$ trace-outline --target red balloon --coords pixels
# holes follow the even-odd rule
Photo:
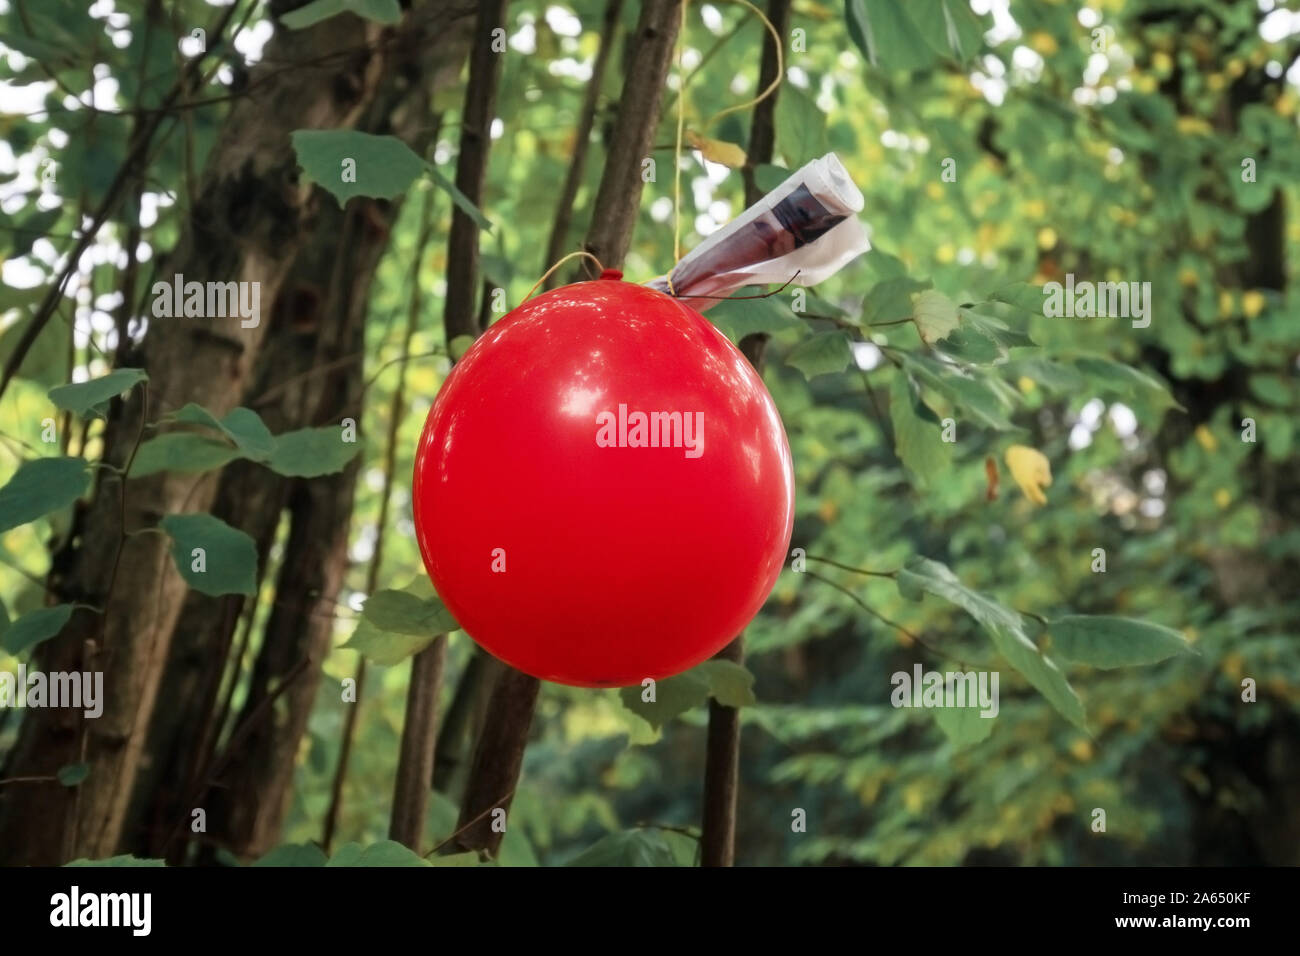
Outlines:
[[[779,576],[792,530],[794,489],[790,450],[776,407],[758,375],[738,350],[702,316],[671,297],[619,279],[612,270],[606,277],[545,292],[512,311],[471,346],[444,382],[425,424],[415,460],[413,506],[419,546],[436,591],[467,633],[492,655],[537,678],[579,686],[624,686],[674,675],[710,657],[740,633],[760,608]]]

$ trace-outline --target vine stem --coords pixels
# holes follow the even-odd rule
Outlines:
[[[899,624],[885,617],[866,603],[857,595],[850,590],[824,576],[812,571],[805,571],[806,575],[828,585],[851,599],[862,609],[887,626],[897,631],[938,657],[950,656],[915,633]],[[958,664],[965,670],[965,663],[958,658]]]
[[[806,555],[806,560],[827,564],[842,570],[867,576],[896,579],[898,571],[875,571],[859,568],[844,564],[832,559],[811,555]]]

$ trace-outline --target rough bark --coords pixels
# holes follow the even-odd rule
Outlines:
[[[209,799],[209,842],[245,859],[257,858],[276,844],[289,803],[298,750],[320,684],[321,666],[329,647],[338,595],[347,569],[346,546],[359,460],[340,473],[310,480],[280,481],[289,504],[291,526],[275,591],[275,604],[267,623],[236,732],[258,720],[235,752],[227,756]],[[343,212],[330,200],[324,200],[312,243],[302,252],[280,300],[276,329],[295,361],[285,361],[268,351],[268,378],[256,391],[276,398],[263,417],[281,419],[283,428],[340,424],[342,417],[361,418],[364,336],[370,285],[400,212],[401,203],[357,199]],[[393,43],[382,87],[357,127],[372,133],[396,135],[421,154],[435,138],[438,124],[428,108],[435,90],[454,81],[466,49],[471,19],[468,7],[433,2],[417,9]],[[293,685],[282,692],[274,719],[261,719],[264,701],[292,674]],[[262,470],[263,487],[275,486],[276,475]],[[312,370],[331,369],[328,374],[305,374]],[[208,782],[190,776],[201,787]]]
[[[455,182],[460,191],[477,204],[481,198],[487,170],[487,157],[491,147],[490,128],[493,117],[503,55],[492,50],[492,31],[504,23],[507,0],[487,0],[478,6],[461,129]],[[476,335],[482,330],[477,327],[474,304],[478,286],[479,226],[457,207],[453,213],[448,246],[446,308],[448,341],[461,335]]]
[[[431,645],[413,656],[406,708],[406,717],[401,742],[389,837],[420,853],[431,787],[437,735],[437,714],[447,642],[446,635],[439,635]]]
[[[472,748],[482,725],[489,697],[503,666],[500,661],[476,647],[459,680],[454,694],[440,725],[436,748],[432,784],[434,789],[458,799],[463,787],[465,769],[472,755]]]
[[[613,48],[623,0],[607,0],[597,54],[584,93],[574,137],[574,147],[557,206],[557,212],[548,243],[544,262],[540,265],[543,274],[567,253],[575,200],[585,172],[587,155],[604,77]],[[554,288],[560,281],[558,271],[546,279],[545,288]]]
[[[680,9],[675,0],[650,0],[644,3],[627,64],[616,124],[584,246],[595,253],[607,267],[617,268],[627,252],[637,217],[643,183],[640,171],[659,119],[662,92],[679,24]],[[518,783],[539,686],[538,680],[505,665],[496,683],[478,742],[462,802],[455,848],[478,851],[496,856],[505,830],[493,826],[497,810],[507,810]]]
[[[208,161],[188,226],[165,271],[205,280],[259,281],[264,321],[246,330],[236,321],[174,319],[153,321],[142,347],[126,360],[150,370],[150,417],[195,400],[220,415],[242,399],[269,323],[264,320],[298,252],[311,235],[311,215],[317,198],[299,181],[288,134],[292,129],[350,127],[372,103],[396,47],[415,49],[438,43],[450,20],[469,13],[463,4],[427,3],[392,31],[344,14],[302,31],[278,31],[250,78],[246,97],[236,101]],[[48,775],[84,751],[92,773],[76,791],[43,785],[9,789],[0,796],[0,840],[7,862],[55,862],[73,855],[103,856],[114,851],[173,631],[185,596],[184,584],[172,568],[166,538],[154,533],[127,538],[116,580],[139,583],[136,592],[119,587],[106,596],[122,523],[114,481],[102,481],[82,516],[71,546],[55,563],[63,589],[89,604],[108,604],[106,616],[78,612],[59,639],[46,645],[38,659],[47,669],[80,669],[82,643],[99,635],[98,665],[105,671],[106,714],[94,723],[44,710],[27,721],[6,768],[7,775]],[[163,514],[206,509],[214,496],[215,478],[162,475],[128,482],[124,512],[126,530],[154,526]],[[129,455],[140,426],[144,395],[139,389],[127,403],[114,403],[106,430],[104,461],[120,466]],[[409,83],[412,77],[390,69],[388,78]]]
[[[8,776],[50,775],[65,764],[85,761],[91,770],[76,789],[50,784],[10,787],[0,797],[0,842],[8,863],[53,863],[80,856],[105,857],[116,849],[175,624],[187,589],[174,568],[164,534],[123,534],[154,527],[164,515],[208,510],[216,490],[215,476],[161,474],[127,482],[125,492],[113,474],[103,471],[60,565],[67,572],[59,586],[79,602],[103,608],[102,615],[79,609],[58,639],[43,645],[37,659],[44,670],[82,670],[87,645],[104,675],[105,711],[99,720],[82,722],[80,715],[43,709],[28,716],[5,771]],[[305,30],[279,32],[268,46],[265,64],[252,72],[260,82],[235,104],[210,157],[191,216],[165,272],[206,280],[258,282],[262,302],[272,302],[305,235],[310,190],[299,181],[288,131],[302,127],[350,127],[374,94],[384,59],[371,44],[379,38],[380,28],[345,14]],[[106,428],[104,461],[121,468],[131,456],[148,411],[154,416],[196,401],[220,417],[237,404],[250,377],[268,322],[244,329],[238,320],[178,318],[153,320],[135,361],[150,372],[149,389],[136,388],[126,402],[114,401]],[[284,72],[285,62],[301,64]]]
[[[479,850],[496,857],[505,831],[504,823],[518,783],[540,684],[537,679],[505,666],[489,701],[488,717],[477,745],[458,825],[458,832],[451,849],[460,851]]]
[[[583,247],[608,268],[617,268],[626,256],[637,219],[643,186],[642,163],[650,157],[653,138],[658,126],[663,92],[680,24],[680,0],[647,0],[642,4],[640,17],[630,45],[630,54],[624,68],[625,82],[620,97],[617,117],[604,163],[604,169]],[[598,274],[593,264],[585,258],[576,275],[594,278]]]
[[[739,710],[710,699],[707,736],[701,843],[701,862],[703,866],[730,866],[734,864],[736,819],[738,802],[741,725]],[[757,165],[771,162],[775,143],[774,107],[780,91],[779,86],[772,94],[754,106],[745,171],[746,206],[761,200],[762,194],[754,179],[753,170]],[[778,76],[777,50],[769,33],[765,34],[758,87],[765,90]],[[764,333],[744,337],[740,343],[741,351],[761,376],[768,337]],[[790,0],[769,0],[767,15],[780,37],[787,35],[790,13]],[[744,663],[743,633],[718,654],[716,658]]]

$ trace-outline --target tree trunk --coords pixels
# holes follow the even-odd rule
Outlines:
[[[734,864],[736,819],[738,801],[741,724],[739,710],[710,699],[706,745],[706,758],[702,821],[701,862],[703,866],[730,866]],[[763,195],[754,178],[756,165],[771,163],[775,142],[775,106],[781,88],[754,106],[745,171],[745,198],[747,207],[759,201]],[[765,33],[758,88],[766,89],[779,75],[777,50],[770,35]],[[739,348],[761,377],[768,336],[760,333],[742,338]],[[769,0],[767,15],[778,36],[784,37],[789,30],[790,0]],[[744,663],[743,633],[715,657],[739,664]]]
[[[105,713],[96,721],[82,721],[79,714],[42,710],[28,715],[5,770],[6,776],[47,776],[68,763],[87,762],[90,774],[76,789],[40,783],[8,788],[0,795],[0,843],[7,863],[54,863],[75,857],[109,856],[117,847],[175,625],[187,592],[172,564],[169,539],[157,533],[122,535],[155,526],[164,515],[207,510],[216,492],[216,476],[157,475],[127,482],[124,493],[113,475],[104,472],[82,514],[66,553],[56,563],[66,577],[59,585],[77,601],[101,607],[104,615],[78,610],[59,638],[42,646],[36,660],[43,670],[86,670],[86,649],[104,675]],[[236,101],[209,158],[187,226],[166,270],[192,280],[257,282],[261,303],[273,303],[297,253],[309,236],[313,191],[300,182],[288,132],[296,128],[350,128],[373,101],[394,34],[374,23],[343,14],[301,31],[277,30],[260,65],[252,71],[247,95]],[[104,460],[120,468],[129,458],[146,420],[196,401],[220,417],[243,399],[269,321],[244,329],[237,320],[176,318],[151,320],[141,348],[127,359],[149,371],[151,381],[111,407],[104,438]]]
[[[649,0],[643,4],[626,69],[618,116],[584,247],[612,268],[621,264],[629,246],[640,203],[642,159],[647,157],[658,122],[662,93],[680,20],[678,0]],[[539,686],[537,679],[503,665],[477,745],[461,808],[456,848],[497,855],[504,832],[494,811],[507,811],[517,785]]]

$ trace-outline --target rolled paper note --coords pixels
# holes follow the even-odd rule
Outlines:
[[[864,198],[834,152],[806,164],[730,223],[711,235],[678,262],[669,274],[646,283],[651,287],[674,296],[689,297],[689,304],[701,313],[742,286],[777,283],[810,286],[824,280],[871,247],[864,227],[855,215],[864,208]]]

